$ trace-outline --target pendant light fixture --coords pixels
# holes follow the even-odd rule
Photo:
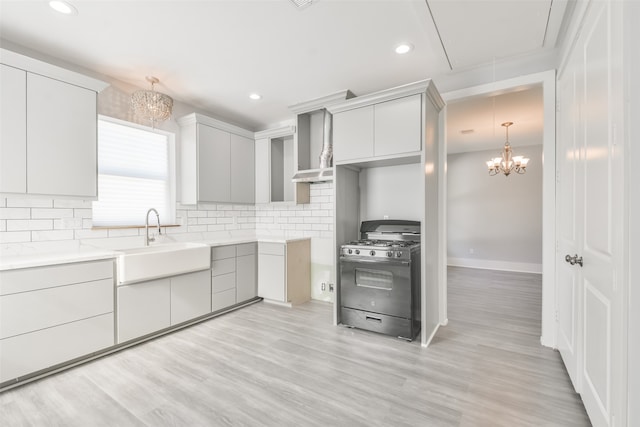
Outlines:
[[[131,99],[131,105],[136,115],[151,122],[151,126],[155,128],[156,123],[167,119],[172,115],[173,99],[165,94],[155,91],[154,86],[160,80],[152,76],[147,76],[146,79],[151,85],[151,90],[139,90],[133,93]]]
[[[513,156],[512,148],[509,142],[509,137],[508,130],[511,125],[513,125],[513,122],[506,122],[501,125],[506,128],[506,141],[501,156],[492,159],[486,162],[490,176],[494,176],[502,172],[505,176],[509,176],[513,172],[520,174],[524,174],[526,171],[526,167],[530,159],[522,156]]]

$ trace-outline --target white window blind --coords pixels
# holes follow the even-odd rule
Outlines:
[[[93,226],[129,226],[144,225],[146,213],[152,206],[159,212],[161,224],[174,223],[174,210],[172,192],[169,137],[164,133],[155,132],[101,119],[98,123],[98,201],[93,203]],[[155,225],[155,214],[152,218]]]

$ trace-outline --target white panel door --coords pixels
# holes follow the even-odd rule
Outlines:
[[[581,213],[581,191],[575,186],[583,180],[578,181],[577,170],[580,160],[580,148],[578,140],[582,134],[578,121],[581,91],[577,89],[581,87],[580,74],[576,72],[581,66],[580,57],[574,57],[558,83],[558,96],[561,107],[558,113],[557,180],[556,200],[557,212],[558,259],[557,264],[557,345],[569,375],[576,391],[580,392],[581,386],[579,379],[580,365],[579,348],[580,335],[579,308],[581,303],[579,284],[581,269],[565,261],[565,255],[573,256],[580,252],[582,243],[581,221],[576,220]]]
[[[97,193],[97,111],[96,92],[36,74],[27,73],[27,191],[32,194],[63,195],[73,196],[96,197]]]
[[[26,193],[26,72],[0,63],[0,120],[1,124],[0,129],[0,192]]]
[[[592,2],[570,61],[569,72],[575,64],[575,96],[572,102],[565,102],[570,78],[561,82],[561,130],[559,161],[561,174],[559,190],[559,246],[558,273],[559,349],[571,376],[575,370],[575,379],[587,412],[594,426],[605,426],[624,425],[625,412],[623,336],[624,304],[620,287],[616,282],[622,275],[623,248],[622,244],[623,216],[623,144],[617,140],[617,129],[622,129],[623,109],[621,62],[614,48],[620,27],[612,24],[612,11],[619,7],[618,2]],[[572,147],[566,120],[572,120],[566,109],[572,106],[577,107],[576,145]],[[582,263],[566,264],[566,255],[579,257]]]

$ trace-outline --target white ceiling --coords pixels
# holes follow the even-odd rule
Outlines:
[[[359,95],[431,77],[435,79],[507,58],[554,49],[567,0],[522,0],[500,1],[472,0],[317,0],[305,9],[297,9],[290,0],[187,0],[127,1],[70,0],[79,12],[74,16],[60,15],[49,8],[46,1],[24,0],[0,0],[0,37],[4,40],[86,68],[131,85],[146,87],[145,76],[152,75],[162,80],[157,89],[182,102],[252,130],[260,130],[291,118],[288,106],[346,89]],[[394,47],[402,42],[410,42],[416,49],[405,55],[394,54]],[[252,102],[247,96],[252,92],[259,92],[264,99]]]

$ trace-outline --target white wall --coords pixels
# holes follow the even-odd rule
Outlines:
[[[448,155],[447,172],[447,232],[448,264],[472,267],[533,272],[542,273],[542,146],[517,147],[514,150],[517,155],[523,155],[530,158],[526,174],[520,175],[513,173],[509,176],[489,176],[485,162],[491,158],[497,156],[501,146],[501,142],[496,142],[496,150],[481,151]]]
[[[419,163],[406,165],[366,168],[359,173],[360,199],[360,220],[378,220],[384,218],[421,221],[422,216],[421,205],[424,197],[420,195],[420,189],[414,185],[423,178],[422,168]]]

